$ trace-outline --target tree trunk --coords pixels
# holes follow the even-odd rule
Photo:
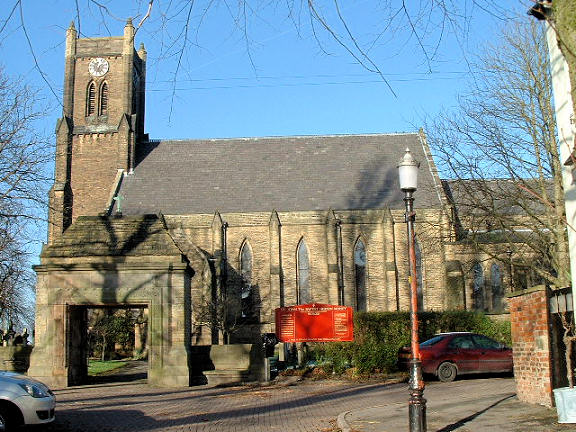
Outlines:
[[[101,361],[103,362],[105,361],[106,349],[107,343],[106,336],[103,336],[102,341],[101,357]]]
[[[563,339],[566,349],[565,357],[566,361],[567,373],[568,384],[570,388],[574,388],[574,375],[573,371],[572,360],[573,342],[575,338],[574,336],[569,336],[565,334]]]

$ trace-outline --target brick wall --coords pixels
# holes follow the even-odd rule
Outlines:
[[[519,294],[514,293],[509,296],[510,315],[512,327],[514,370],[518,398],[523,401],[551,407],[553,403],[552,388],[552,360],[549,329],[550,323],[546,290],[544,287],[535,287]]]

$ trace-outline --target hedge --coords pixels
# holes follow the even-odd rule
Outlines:
[[[357,312],[354,317],[354,342],[315,344],[311,347],[317,364],[336,373],[342,373],[346,368],[355,367],[358,373],[362,374],[373,373],[389,373],[397,371],[397,359],[399,348],[410,345],[410,317],[408,312]],[[457,331],[466,331],[483,334],[507,345],[511,344],[510,321],[494,321],[483,313],[464,311],[448,311],[446,312],[423,312],[418,314],[419,324],[419,337],[421,342],[440,332]]]

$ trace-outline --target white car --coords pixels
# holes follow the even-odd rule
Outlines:
[[[0,432],[11,430],[18,426],[25,425],[42,424],[52,422],[55,414],[55,397],[51,390],[41,382],[27,376],[12,372],[0,371]]]

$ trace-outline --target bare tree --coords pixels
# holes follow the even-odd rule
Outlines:
[[[33,278],[30,271],[27,253],[28,243],[33,240],[26,236],[26,229],[38,221],[45,219],[45,197],[50,176],[47,171],[47,163],[50,159],[51,147],[48,140],[35,129],[35,122],[43,116],[43,112],[39,109],[39,103],[33,90],[23,85],[20,81],[11,79],[0,69],[0,319],[17,321],[18,317],[29,316],[25,305],[30,304],[32,295]]]
[[[264,25],[281,32],[291,27],[301,35],[314,37],[321,51],[327,54],[345,53],[364,69],[377,74],[386,82],[383,66],[396,51],[408,49],[419,55],[424,65],[431,71],[442,50],[442,43],[452,34],[462,52],[467,53],[466,40],[472,23],[478,15],[490,15],[503,22],[516,17],[531,8],[536,11],[554,7],[554,13],[541,19],[548,19],[554,25],[563,51],[569,62],[574,90],[576,77],[575,12],[572,0],[544,0],[504,2],[495,2],[488,0],[427,0],[416,2],[397,0],[367,2],[353,6],[340,0],[321,2],[314,0],[288,0],[281,2],[262,0],[240,0],[233,2],[222,0],[180,0],[165,2],[142,0],[131,2],[129,6],[105,0],[77,0],[74,5],[77,28],[82,36],[94,36],[82,33],[86,22],[97,23],[103,34],[113,35],[111,23],[126,20],[128,10],[138,29],[145,31],[160,40],[162,51],[159,55],[160,60],[173,60],[172,77],[174,82],[187,73],[186,67],[193,57],[191,50],[201,45],[200,39],[201,29],[209,23],[215,13],[224,11],[230,22],[221,26],[224,33],[240,32],[244,40],[248,57],[252,60],[252,29]],[[0,35],[12,31],[21,32],[28,45],[38,71],[54,95],[58,95],[43,71],[32,35],[28,32],[27,11],[34,5],[28,0],[10,0],[0,13]],[[384,46],[385,58],[377,54]],[[274,16],[274,22],[269,22],[265,16]]]
[[[226,10],[233,26],[245,36],[245,41],[249,43],[252,26],[275,24],[263,22],[264,11],[271,10],[281,19],[281,25],[291,24],[298,30],[311,32],[320,44],[326,36],[351,55],[360,65],[374,72],[380,71],[370,56],[370,51],[379,41],[386,40],[399,34],[401,30],[408,28],[413,39],[427,62],[434,61],[439,43],[449,33],[466,34],[468,27],[475,14],[488,13],[501,18],[513,16],[512,8],[486,0],[440,1],[427,0],[412,4],[403,0],[390,0],[386,2],[369,2],[360,6],[364,16],[372,16],[380,25],[373,31],[367,32],[362,29],[362,24],[353,20],[350,6],[338,0],[319,2],[315,0],[289,0],[282,2],[274,2],[258,0],[242,0],[234,2],[211,0],[184,0],[162,3],[151,0],[136,1],[133,9],[138,28],[145,26],[160,32],[164,38],[167,56],[179,54],[179,63],[188,45],[196,45],[199,30],[212,11],[222,8]],[[119,15],[109,3],[93,0],[76,3],[76,17],[81,31],[81,20],[100,18],[105,26],[108,21],[118,19]]]
[[[17,237],[19,233],[2,229],[0,233],[0,323],[6,328],[12,324],[18,326],[29,326],[33,325],[34,310],[33,309],[33,287],[35,281],[21,243]]]
[[[483,251],[511,264],[526,263],[541,281],[558,286],[567,286],[570,281],[563,190],[546,41],[540,26],[527,22],[504,31],[500,40],[489,46],[479,58],[469,91],[461,97],[456,110],[444,112],[438,119],[427,125],[430,141],[439,159],[440,168],[454,181],[447,183],[448,192],[453,194],[460,225],[460,240],[470,242]]]
[[[226,283],[219,282],[204,293],[202,295],[195,306],[194,323],[197,328],[204,327],[218,333],[218,343],[223,344],[231,343],[235,335],[249,330],[252,326],[264,323],[260,307],[267,302],[268,298],[262,298],[257,280],[247,281],[230,266]]]
[[[203,297],[198,305],[196,305],[196,311],[194,315],[194,323],[197,328],[204,327],[218,333],[218,344],[229,344],[232,335],[239,331],[243,326],[242,318],[239,312],[241,306],[239,298],[231,295],[218,295],[211,298]]]
[[[104,36],[116,33],[111,23],[127,20],[127,10],[139,31],[147,32],[160,42],[159,60],[171,62],[171,75],[174,83],[188,75],[187,69],[194,59],[194,49],[202,47],[201,34],[217,13],[222,21],[221,30],[224,34],[240,35],[245,45],[246,54],[254,66],[253,47],[256,43],[252,38],[255,28],[265,26],[278,32],[294,31],[303,37],[312,37],[317,43],[319,51],[326,54],[345,54],[361,67],[377,75],[388,84],[384,67],[400,50],[410,50],[418,54],[426,68],[431,72],[442,50],[442,44],[450,35],[455,36],[462,52],[466,52],[466,40],[471,23],[478,14],[488,14],[503,20],[513,17],[521,0],[511,5],[487,0],[429,0],[414,2],[399,0],[364,2],[359,6],[336,0],[322,2],[315,0],[288,0],[279,2],[266,0],[240,0],[233,2],[222,0],[180,0],[165,2],[150,0],[137,0],[128,5],[104,0],[77,0],[74,6],[76,27],[81,36],[94,36],[91,31],[83,32],[88,23],[96,23]],[[8,30],[20,32],[26,41],[36,67],[54,95],[58,94],[44,73],[32,34],[28,30],[28,9],[34,6],[29,0],[10,0],[0,15],[0,34]],[[174,84],[173,94],[178,90]],[[393,87],[387,85],[393,94]]]

